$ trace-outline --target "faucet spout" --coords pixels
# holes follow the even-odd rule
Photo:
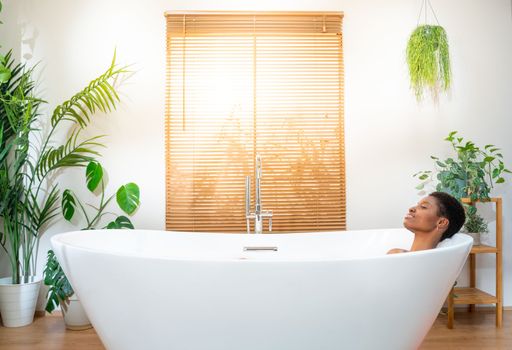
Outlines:
[[[263,232],[263,219],[268,217],[269,221],[269,231],[272,231],[272,211],[266,210],[262,210],[261,195],[262,162],[260,154],[256,154],[255,171],[255,211],[251,214],[250,207],[250,178],[248,175],[246,178],[246,217],[247,233],[250,233],[250,220],[254,218],[254,233],[258,234]]]

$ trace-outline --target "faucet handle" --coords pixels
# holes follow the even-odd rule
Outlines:
[[[273,231],[272,230],[272,223],[273,211],[271,210],[263,210],[261,214],[262,218],[268,218],[269,220],[269,232]]]

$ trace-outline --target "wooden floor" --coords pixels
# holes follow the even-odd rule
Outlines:
[[[446,328],[447,315],[440,315],[419,350],[447,349],[452,350],[491,350],[512,349],[512,311],[504,311],[503,328],[497,329],[494,325],[495,320],[494,311],[478,310],[474,313],[456,312],[455,319],[455,328],[451,330]],[[62,318],[59,314],[36,318],[32,325],[18,328],[10,328],[0,327],[0,349],[11,350],[25,350],[29,349],[46,350],[101,350],[105,349],[93,329],[82,331],[66,331]]]

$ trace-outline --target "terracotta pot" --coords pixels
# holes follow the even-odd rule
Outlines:
[[[41,283],[41,279],[34,276],[31,276],[28,283],[12,284],[12,277],[0,278],[0,311],[2,322],[5,327],[19,327],[28,325],[32,323],[34,317],[35,309]]]

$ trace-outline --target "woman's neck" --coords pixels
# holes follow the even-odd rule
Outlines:
[[[423,233],[415,232],[415,236],[410,251],[415,251],[431,249],[436,247],[439,242],[440,238],[434,233],[436,232]]]

